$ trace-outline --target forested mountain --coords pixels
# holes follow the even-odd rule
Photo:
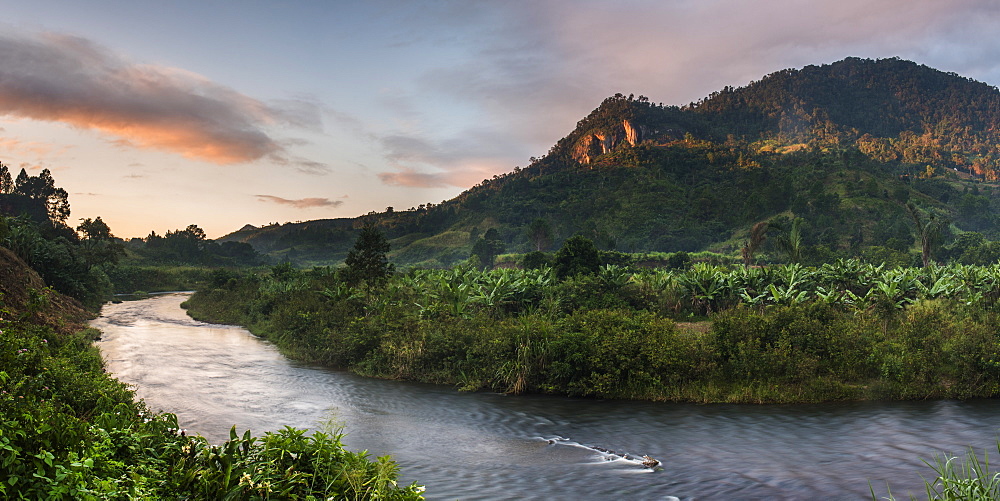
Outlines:
[[[393,245],[392,259],[398,264],[445,265],[467,258],[477,242],[489,241],[494,252],[550,250],[572,235],[583,234],[607,250],[661,252],[711,250],[738,256],[753,225],[768,220],[772,243],[797,241],[796,260],[815,262],[854,255],[901,261],[912,260],[933,221],[938,224],[931,246],[950,245],[936,251],[939,259],[955,248],[949,242],[964,232],[977,232],[991,239],[999,238],[997,184],[1000,173],[1000,93],[995,87],[897,58],[876,60],[849,58],[832,64],[779,71],[741,88],[726,88],[687,106],[659,106],[643,96],[618,94],[605,100],[540,159],[532,158],[529,166],[486,180],[447,202],[344,219],[245,228],[222,239],[248,242],[260,251],[301,264],[321,264],[342,261],[360,226],[373,222],[385,230]],[[763,252],[773,260],[792,259],[775,246]]]

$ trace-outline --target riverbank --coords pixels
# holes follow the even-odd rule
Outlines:
[[[372,462],[365,453],[354,453],[343,449],[340,431],[306,436],[304,431],[290,428],[258,437],[232,430],[229,440],[220,445],[183,433],[173,414],[151,412],[142,401],[136,401],[132,390],[105,372],[103,360],[91,341],[101,334],[93,329],[85,329],[83,321],[93,316],[71,300],[47,288],[37,275],[6,249],[0,250],[0,363],[0,497],[14,499],[253,499],[268,497],[342,496],[352,498],[422,499],[419,486],[395,486],[396,466],[387,456]]]
[[[195,319],[243,326],[272,342],[291,358],[348,370],[367,376],[454,385],[462,389],[681,402],[769,403],[993,397],[1000,393],[1000,340],[994,326],[999,320],[994,310],[948,298],[915,300],[905,308],[849,308],[822,301],[752,307],[737,305],[709,315],[706,322],[681,326],[654,306],[659,300],[627,280],[615,285],[596,277],[582,277],[558,283],[514,287],[520,298],[475,298],[473,287],[462,289],[465,277],[396,277],[383,289],[353,289],[338,281],[334,274],[320,270],[306,273],[283,271],[283,276],[248,276],[196,294],[184,305]],[[533,280],[506,270],[489,278],[496,281]]]

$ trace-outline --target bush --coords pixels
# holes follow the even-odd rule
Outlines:
[[[529,269],[536,270],[551,266],[552,264],[552,259],[549,254],[541,251],[533,251],[525,254],[522,259],[521,264],[524,269]]]
[[[582,274],[594,274],[599,270],[601,263],[599,251],[591,240],[579,235],[569,238],[554,256],[554,268],[558,278],[563,279]]]

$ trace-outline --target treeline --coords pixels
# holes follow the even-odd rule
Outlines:
[[[248,244],[236,242],[217,243],[207,239],[204,231],[195,225],[160,236],[153,232],[146,238],[126,241],[113,235],[111,229],[101,218],[82,218],[75,228],[66,223],[70,213],[67,191],[55,186],[55,181],[46,168],[36,176],[29,176],[23,168],[16,179],[12,179],[8,168],[0,163],[0,246],[10,249],[41,275],[45,282],[56,291],[81,301],[88,309],[95,311],[115,293],[157,290],[190,290],[208,280],[209,272],[206,267],[243,267],[264,264],[267,260]]]
[[[202,228],[192,224],[182,230],[171,230],[161,236],[154,231],[144,238],[134,238],[126,242],[126,247],[133,255],[133,260],[158,265],[193,265],[217,267],[222,266],[252,266],[265,264],[266,260],[249,244],[234,241],[216,242],[208,239]]]
[[[284,266],[271,273],[229,277],[196,294],[185,305],[194,318],[244,325],[296,358],[348,369],[369,376],[415,380],[513,393],[532,392],[616,398],[706,402],[794,402],[851,399],[967,398],[995,396],[1000,390],[1000,339],[997,332],[1000,267],[961,266],[890,269],[857,261],[842,261],[813,269],[797,265],[750,268],[699,264],[685,270],[631,270],[616,266],[566,268],[566,261],[579,261],[564,254],[555,263],[571,271],[498,269],[486,272],[463,267],[446,270],[411,270],[373,288],[347,279],[343,272],[327,268],[299,271]]]
[[[193,290],[202,287],[211,280],[213,270],[252,267],[264,264],[269,261],[248,244],[239,242],[217,242],[207,239],[203,230],[196,225],[190,225],[183,230],[169,230],[162,236],[152,232],[146,238],[136,238],[121,242],[125,257],[107,272],[115,293],[127,294],[146,292]]]
[[[211,268],[248,266],[262,263],[264,259],[247,244],[231,243],[218,244],[194,236],[190,230],[169,232],[166,237],[154,237],[147,243],[125,242],[113,235],[109,227],[99,218],[82,220],[76,229],[48,220],[39,222],[24,214],[18,217],[0,216],[0,246],[8,248],[40,274],[47,284],[57,291],[80,301],[90,310],[95,311],[115,293],[130,293],[138,291],[177,290],[192,290],[210,280]]]

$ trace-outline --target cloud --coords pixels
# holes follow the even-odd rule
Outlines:
[[[18,167],[27,171],[40,171],[46,168],[44,164],[25,162],[18,163]]]
[[[510,151],[491,139],[492,132],[469,127],[458,137],[442,139],[416,135],[393,134],[377,138],[389,163],[396,170],[377,174],[381,181],[390,185],[425,188],[456,187],[469,187],[497,173],[512,169]]]
[[[131,62],[84,38],[49,33],[40,35],[0,35],[0,114],[43,121],[60,122],[83,129],[96,130],[113,137],[120,146],[166,150],[191,158],[222,164],[245,162],[284,155],[284,147],[266,131],[274,125],[315,126],[318,116],[310,113],[308,105],[301,102],[274,107],[241,94],[198,75],[179,69]]]
[[[8,137],[0,137],[0,150],[3,150],[18,154],[30,154],[39,157],[46,157],[63,153],[69,148],[66,147],[58,147],[52,144],[36,141],[32,141],[26,142],[16,138]]]
[[[287,199],[270,195],[255,195],[260,201],[274,203],[282,205],[288,205],[300,209],[306,209],[320,207],[329,207],[333,208],[338,207],[345,202],[339,200],[335,201],[327,198],[315,198]]]
[[[313,175],[321,175],[330,172],[331,168],[327,164],[298,157],[283,155],[274,155],[269,159],[275,164],[280,165],[291,166],[300,172]]]
[[[425,173],[419,172],[412,168],[404,167],[395,171],[379,173],[378,176],[381,181],[387,185],[413,187],[426,188],[433,188],[449,186],[451,184],[446,179],[446,175],[441,173]]]

